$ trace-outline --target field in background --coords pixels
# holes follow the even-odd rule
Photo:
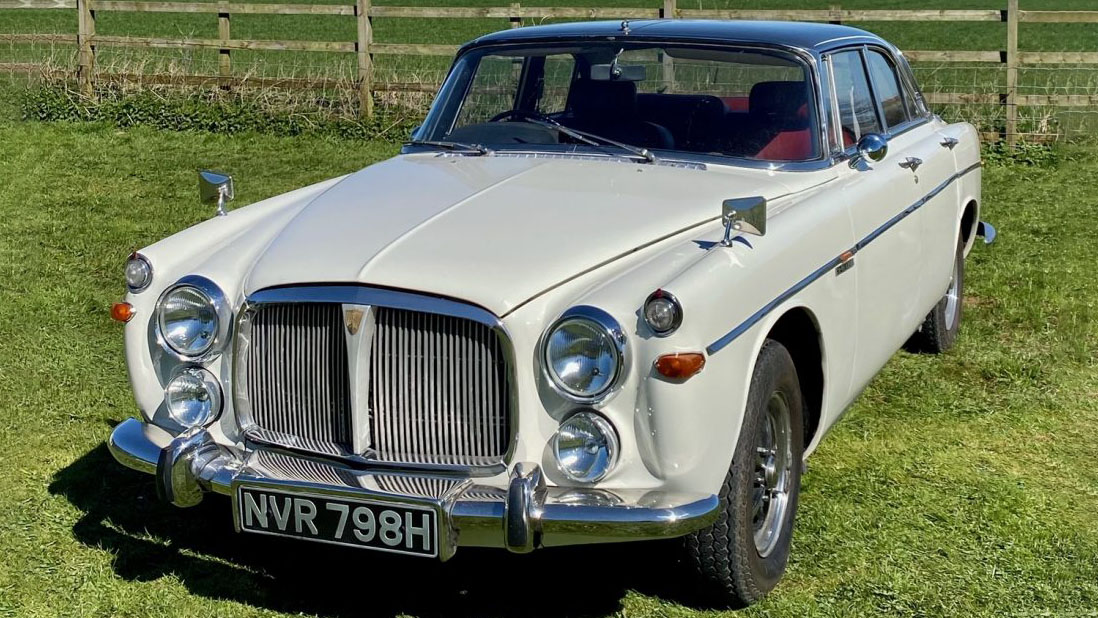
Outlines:
[[[0,92],[0,133],[6,177],[0,196],[0,443],[0,617],[74,616],[331,616],[664,618],[714,616],[683,593],[685,572],[668,545],[639,544],[540,551],[527,556],[464,549],[448,564],[233,534],[228,500],[211,497],[195,509],[179,510],[157,501],[151,478],[114,464],[104,443],[113,425],[135,413],[122,356],[121,328],[108,319],[108,308],[123,292],[121,266],[128,252],[213,215],[196,197],[194,169],[220,166],[236,173],[240,205],[362,167],[396,152],[392,143],[114,128],[98,123],[20,123]],[[736,616],[985,616],[990,617],[1089,616],[1098,605],[1098,390],[1098,282],[1092,274],[1098,239],[1088,224],[1098,206],[1092,180],[1098,173],[1098,150],[1066,146],[1056,167],[986,167],[984,215],[1001,231],[998,244],[973,250],[967,271],[964,325],[957,349],[942,357],[897,354],[812,457],[804,482],[790,571],[772,598]]]
[[[1020,108],[1019,130],[1048,136],[1073,135],[1092,130],[1098,122],[1098,65],[1023,66],[1018,73],[1018,95],[1072,95],[1089,97],[1089,105],[1066,108],[1038,106]],[[974,121],[990,132],[1005,128],[1004,108],[997,99],[1005,89],[1006,67],[998,64],[918,62],[914,67],[927,93],[971,93],[991,101],[978,104],[953,104],[936,106],[946,117]],[[353,90],[358,68],[355,53],[232,50],[230,72],[237,77],[331,80],[344,90]],[[994,22],[876,22],[852,24],[883,35],[904,49],[985,51],[1006,49],[1006,23]],[[282,15],[232,14],[231,31],[233,39],[352,42],[356,39],[356,18],[352,15]],[[165,73],[175,75],[218,75],[220,58],[217,49],[167,49],[102,46],[97,51],[97,66],[102,73]],[[488,32],[512,26],[508,19],[456,19],[381,17],[373,19],[373,41],[382,44],[456,45]],[[217,14],[99,12],[96,17],[96,35],[218,39],[219,27]],[[449,56],[374,55],[373,82],[395,82],[428,91],[401,95],[380,94],[380,104],[395,101],[422,109],[450,63]],[[1019,30],[1019,49],[1023,52],[1098,52],[1098,23],[1021,23]],[[0,10],[0,41],[3,33],[76,33],[76,10]],[[71,73],[76,65],[76,46],[26,42],[0,44],[0,64],[44,65]],[[825,0],[681,0],[679,9],[827,9],[832,3]],[[842,9],[1004,9],[1007,0],[932,0],[915,5],[898,1],[853,0],[842,3]],[[375,6],[420,6],[443,7],[508,6],[502,0],[376,0]],[[530,0],[524,7],[553,5],[656,8],[663,3],[632,0]],[[1022,10],[1095,10],[1092,0],[1021,0]],[[297,4],[350,5],[324,0],[303,0]],[[522,19],[520,25],[532,25],[538,20]]]

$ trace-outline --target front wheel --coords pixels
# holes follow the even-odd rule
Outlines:
[[[804,404],[795,366],[786,348],[776,341],[768,340],[760,352],[752,378],[744,418],[732,464],[719,495],[721,511],[715,524],[687,536],[686,549],[701,578],[704,592],[734,607],[744,607],[761,599],[778,583],[786,567],[798,499],[804,446],[803,425]]]
[[[954,265],[947,291],[943,297],[926,317],[924,322],[913,336],[911,342],[915,350],[936,354],[943,353],[953,346],[959,332],[963,310],[965,262],[964,253],[965,242],[961,238],[956,249]]]

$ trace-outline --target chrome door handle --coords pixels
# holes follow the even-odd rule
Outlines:
[[[959,144],[959,139],[951,137],[947,137],[939,144],[942,146],[951,150]]]
[[[899,163],[900,167],[907,169],[909,169],[914,172],[923,164],[923,160],[916,157],[908,157]]]

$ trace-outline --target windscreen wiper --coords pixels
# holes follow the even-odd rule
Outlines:
[[[423,146],[440,148],[453,151],[464,151],[471,154],[484,155],[492,154],[492,150],[480,144],[476,144],[450,141],[428,140],[413,140],[404,143],[404,146]]]
[[[658,158],[646,148],[634,146],[591,133],[568,127],[549,117],[526,117],[525,121],[556,129],[562,133],[587,144],[597,146],[608,145],[618,147],[631,153],[651,164],[658,163]]]

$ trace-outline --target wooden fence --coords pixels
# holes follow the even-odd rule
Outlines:
[[[824,10],[679,9],[676,0],[663,0],[660,8],[523,7],[518,3],[497,7],[443,7],[373,6],[370,0],[357,0],[350,5],[106,0],[0,0],[0,9],[77,9],[78,34],[0,34],[0,43],[41,42],[76,44],[79,52],[77,76],[81,89],[90,95],[94,90],[96,49],[107,46],[129,46],[184,49],[211,48],[219,50],[218,75],[186,75],[186,82],[195,84],[216,83],[229,87],[239,80],[232,75],[232,50],[353,52],[357,59],[357,88],[362,115],[373,115],[373,91],[435,91],[436,84],[388,82],[375,83],[372,75],[375,54],[450,56],[458,49],[456,45],[379,43],[374,41],[373,20],[377,18],[433,18],[442,19],[507,18],[515,28],[525,19],[748,19],[786,20],[840,23],[877,22],[1006,22],[1005,50],[967,51],[904,50],[911,62],[962,63],[1005,66],[1005,82],[1000,93],[931,92],[926,95],[932,104],[989,104],[1005,106],[1005,138],[1013,145],[1018,135],[1018,107],[1023,106],[1048,106],[1065,107],[1098,106],[1098,94],[1019,95],[1018,72],[1024,66],[1098,65],[1098,52],[1019,52],[1019,23],[1098,23],[1098,11],[1019,10],[1018,0],[1007,0],[1004,10],[845,10],[837,3]],[[305,15],[337,15],[357,20],[356,41],[252,40],[231,38],[232,14]],[[217,14],[218,39],[97,35],[96,14],[109,11]],[[249,83],[290,87],[316,85],[316,80],[300,79],[248,78]],[[0,63],[0,70],[30,70],[33,66]],[[155,81],[158,76],[140,75],[144,81]]]

